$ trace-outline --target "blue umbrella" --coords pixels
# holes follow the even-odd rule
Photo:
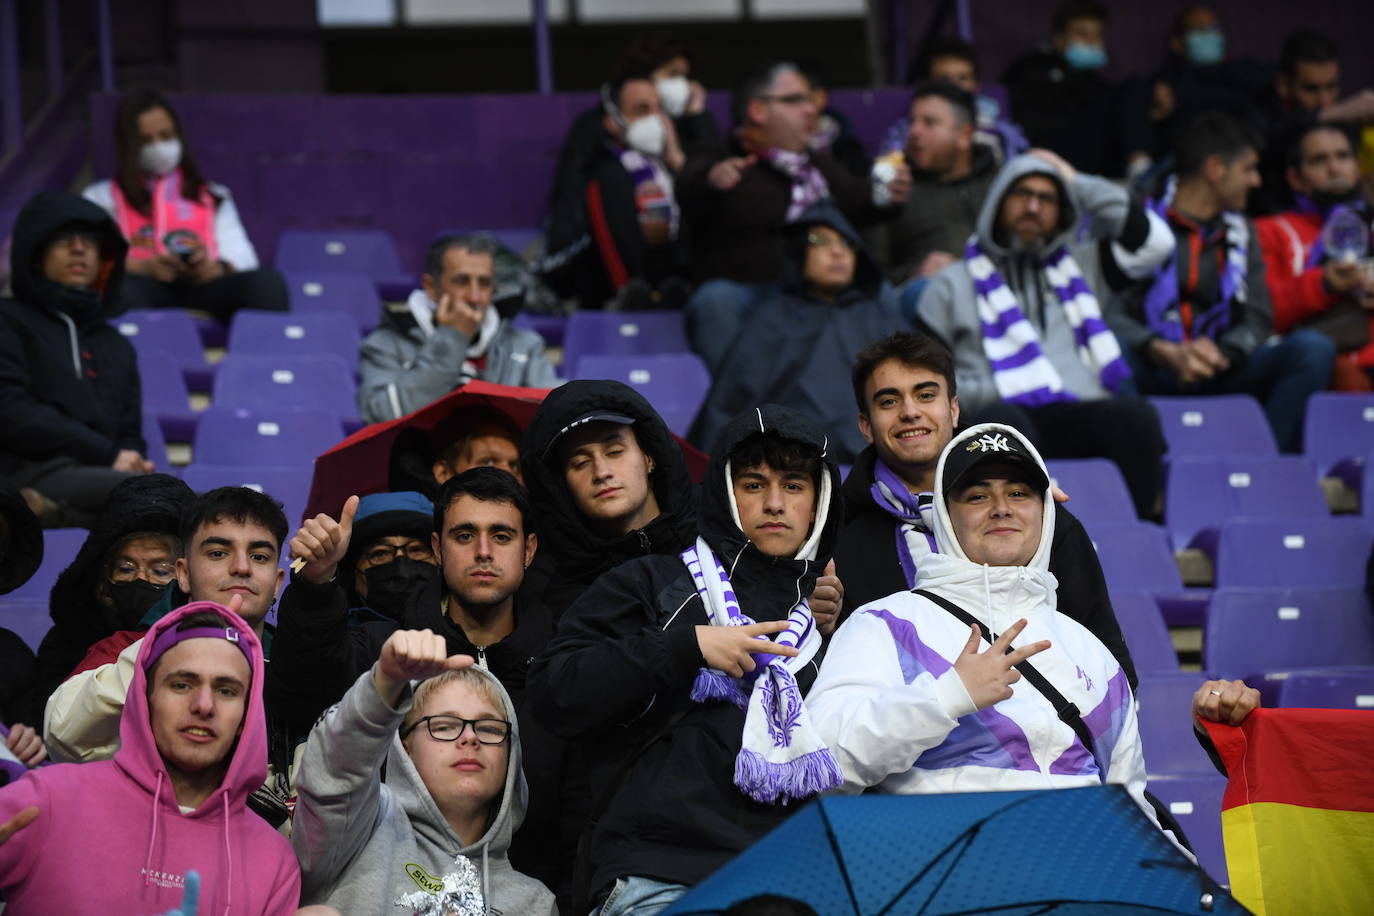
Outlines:
[[[876,795],[825,798],[812,802],[667,909],[663,916],[720,913],[738,901],[768,893],[804,900],[824,916],[851,914],[858,916],[949,916],[978,913],[1022,914],[1245,914],[1246,910],[1179,852],[1149,820],[1121,785],[1106,785],[1072,789],[905,796]]]

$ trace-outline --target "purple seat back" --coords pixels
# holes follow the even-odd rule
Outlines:
[[[1374,665],[1374,618],[1362,587],[1264,588],[1217,588],[1209,609],[1204,638],[1204,670],[1219,678],[1246,678],[1258,673],[1282,668],[1339,665]]]
[[[1091,459],[1061,459],[1046,461],[1051,479],[1072,498],[1067,507],[1082,521],[1120,522],[1127,523],[1137,520],[1132,500],[1120,471],[1115,463],[1106,459],[1095,458]]]
[[[0,598],[9,603],[26,600],[47,602],[52,587],[58,576],[75,558],[89,533],[84,529],[69,528],[65,529],[48,529],[43,532],[44,544],[44,554],[39,567],[28,581],[7,595]]]
[[[1111,595],[1112,605],[1138,675],[1158,673],[1176,673],[1179,669],[1178,657],[1156,600],[1147,591],[1114,591]]]
[[[1363,586],[1365,579],[1365,565],[1370,553],[1371,536],[1362,519],[1351,517],[1260,519],[1241,519],[1222,524],[1217,555],[1215,584],[1218,588],[1229,586],[1278,587],[1323,586]]]
[[[1278,450],[1271,429],[1257,401],[1248,395],[1225,395],[1210,397],[1157,397],[1149,399],[1158,411],[1168,447],[1168,457],[1171,461],[1180,457],[1247,455],[1278,455]]]
[[[1209,775],[1152,777],[1147,787],[1165,806],[1180,824],[1203,868],[1213,879],[1224,885],[1228,880],[1228,875],[1221,819],[1221,808],[1228,780],[1214,771]]]
[[[245,486],[271,496],[282,503],[287,519],[293,527],[301,522],[313,475],[313,463],[306,461],[287,466],[273,467],[249,467],[194,463],[183,469],[182,478],[197,493],[223,486]]]
[[[1215,531],[1222,523],[1237,517],[1320,518],[1329,517],[1329,508],[1308,460],[1297,456],[1263,457],[1241,456],[1224,458],[1179,458],[1169,463],[1165,508],[1165,523],[1175,548],[1199,547],[1215,558]],[[1199,537],[1210,531],[1211,536]]]
[[[569,316],[564,342],[563,366],[565,376],[578,378],[578,361],[585,355],[634,355],[658,353],[680,353],[689,351],[682,313],[674,311],[624,312],[580,311]]]
[[[168,308],[167,310],[130,310],[111,322],[139,353],[160,351],[172,357],[183,369],[204,369],[205,361],[201,339],[195,319],[185,312]]]
[[[403,272],[396,243],[385,229],[325,230],[288,229],[282,232],[277,244],[275,266],[282,270],[307,270],[361,274],[371,277],[388,277]]]
[[[248,356],[230,353],[218,365],[212,402],[217,406],[255,410],[292,408],[330,411],[347,422],[357,416],[355,397],[356,386],[351,365],[336,355],[287,356],[283,355]]]
[[[1313,462],[1319,475],[1327,475],[1342,459],[1359,458],[1374,452],[1374,394],[1335,392],[1319,392],[1309,397],[1304,424],[1304,452]]]
[[[569,318],[562,315],[545,315],[522,311],[512,319],[513,326],[534,331],[540,335],[548,346],[562,346],[564,342]],[[568,365],[565,359],[564,366]]]
[[[361,338],[357,327],[347,314],[319,312],[270,312],[254,310],[240,310],[233,317],[229,332],[228,351],[230,355],[285,356],[295,357],[312,356],[338,356],[350,365],[356,364]]]
[[[1263,691],[1267,698],[1273,696],[1272,705],[1291,708],[1374,709],[1374,666],[1300,669],[1287,671],[1268,677]]]
[[[1141,674],[1137,691],[1139,728],[1147,771],[1151,778],[1164,774],[1203,774],[1216,772],[1211,760],[1194,737],[1190,713],[1192,696],[1206,679],[1201,673],[1171,673]]]
[[[369,277],[347,273],[331,273],[319,271],[288,271],[284,274],[289,292],[292,311],[296,313],[322,313],[329,314],[346,313],[352,317],[361,333],[367,334],[380,323],[382,305],[376,285]]]
[[[340,441],[345,433],[339,416],[332,412],[267,406],[254,410],[212,406],[203,413],[196,432],[193,455],[199,463],[236,465],[241,467],[311,465],[315,457]]]
[[[138,355],[138,369],[140,378],[143,407],[156,415],[166,437],[178,441],[188,441],[193,437],[198,416],[190,405],[190,396],[181,370],[172,357],[160,351],[140,351]]]
[[[710,385],[710,377],[702,360],[695,353],[664,353],[625,355],[586,355],[578,361],[575,378],[590,379],[613,379],[629,385],[639,391],[659,413],[672,431],[685,436],[703,403]]]
[[[1144,522],[1094,523],[1087,527],[1096,549],[1110,591],[1139,590],[1154,592],[1167,589],[1182,589],[1182,582],[1164,531],[1157,526]]]
[[[154,464],[158,471],[166,473],[173,473],[167,453],[166,441],[162,428],[154,411],[144,407],[142,414],[141,430],[147,447],[145,457]]]

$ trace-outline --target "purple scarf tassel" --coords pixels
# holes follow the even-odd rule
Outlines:
[[[786,803],[791,800],[808,798],[842,784],[843,775],[837,762],[828,748],[822,748],[781,764],[773,764],[754,751],[743,748],[737,756],[734,780],[736,785],[745,789],[749,796],[762,803]]]
[[[692,687],[691,698],[693,702],[701,703],[718,700],[728,700],[741,709],[747,708],[749,696],[741,685],[741,680],[730,677],[721,672],[706,668],[700,668]],[[761,666],[755,670],[762,671]]]

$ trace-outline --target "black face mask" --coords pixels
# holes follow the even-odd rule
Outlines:
[[[363,572],[367,587],[366,603],[369,608],[398,621],[414,595],[427,586],[438,582],[439,572],[434,564],[413,560],[407,557],[398,557],[389,563],[371,567]]]
[[[108,583],[106,589],[122,628],[128,628],[136,625],[145,613],[162,598],[166,591],[167,585],[159,586],[141,579],[135,579],[128,582]]]

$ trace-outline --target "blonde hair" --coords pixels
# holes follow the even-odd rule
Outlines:
[[[493,705],[503,719],[507,714],[507,705],[504,691],[492,677],[474,666],[448,671],[423,681],[415,688],[414,702],[402,721],[400,732],[408,737],[411,727],[422,718],[427,701],[434,692],[450,684],[458,683],[467,686]]]

